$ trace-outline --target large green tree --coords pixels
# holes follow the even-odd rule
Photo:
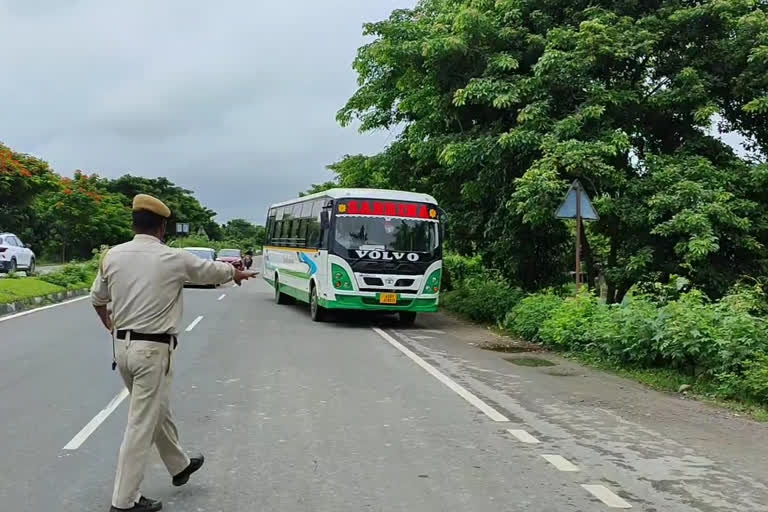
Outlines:
[[[164,177],[154,178],[146,178],[127,174],[117,179],[104,181],[103,187],[110,192],[122,194],[126,205],[129,205],[135,195],[141,193],[153,195],[166,203],[171,210],[172,214],[170,221],[172,226],[177,222],[189,223],[194,233],[202,227],[210,239],[219,240],[222,236],[221,228],[214,220],[216,213],[201,204],[192,191],[180,187]]]
[[[73,179],[62,178],[56,190],[38,197],[35,203],[36,219],[37,228],[44,248],[52,257],[54,253],[61,256],[62,261],[89,257],[93,249],[102,245],[115,245],[129,240],[131,236],[131,224],[130,209],[123,203],[123,196],[103,191],[101,187],[102,181],[97,175],[88,176],[80,171],[76,171]]]
[[[432,192],[449,212],[453,244],[462,252],[479,251],[486,260],[529,289],[562,279],[571,262],[569,225],[552,217],[570,181],[579,178],[596,204],[602,219],[588,228],[592,262],[607,278],[609,300],[619,300],[632,284],[643,279],[666,279],[672,272],[686,275],[715,295],[741,274],[762,272],[768,240],[765,185],[768,169],[764,160],[743,159],[712,133],[713,124],[745,135],[752,150],[764,155],[768,146],[768,6],[761,0],[612,0],[421,0],[415,8],[394,11],[388,20],[365,25],[365,34],[375,39],[360,49],[354,64],[361,86],[337,116],[343,125],[357,119],[363,130],[400,128],[398,139],[380,155],[347,157],[333,166],[340,184],[386,186]]]
[[[32,156],[15,152],[0,143],[0,231],[8,231],[16,233],[26,241],[31,241],[33,236],[29,228],[33,215],[30,206],[37,195],[57,188],[58,176],[54,174],[47,163]]]

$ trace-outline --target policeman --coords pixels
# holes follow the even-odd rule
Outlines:
[[[110,511],[126,510],[146,512],[162,510],[162,503],[142,496],[140,488],[151,447],[155,445],[164,464],[172,477],[173,486],[182,486],[204,463],[203,455],[191,458],[182,450],[169,405],[169,392],[172,376],[173,359],[183,308],[183,283],[220,284],[232,280],[237,284],[254,276],[256,272],[240,271],[230,264],[205,260],[187,251],[167,247],[163,242],[170,210],[163,202],[151,196],[139,194],[133,200],[133,240],[110,249],[103,258],[91,291],[92,303],[103,324],[118,339],[115,343],[115,361],[130,395],[129,417],[119,455]],[[106,307],[111,303],[111,314]]]

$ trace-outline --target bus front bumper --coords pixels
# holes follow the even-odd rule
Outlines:
[[[376,297],[336,294],[336,301],[329,301],[321,298],[319,302],[322,307],[329,309],[340,309],[378,311],[398,311],[421,312],[434,312],[438,311],[438,297],[401,298],[397,304],[380,304]]]

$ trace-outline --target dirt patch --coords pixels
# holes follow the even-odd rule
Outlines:
[[[558,367],[554,368],[549,368],[542,370],[543,373],[554,376],[561,377],[569,377],[581,375],[584,373],[580,372],[573,368],[562,367]]]
[[[505,353],[524,353],[532,351],[530,347],[517,345],[510,345],[495,343],[489,343],[487,344],[481,344],[480,348],[487,350]]]
[[[505,360],[511,363],[519,366],[534,367],[547,367],[554,366],[557,364],[542,358],[528,357],[530,358],[522,357],[506,357]]]

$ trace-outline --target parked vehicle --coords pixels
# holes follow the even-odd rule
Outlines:
[[[214,261],[216,260],[216,253],[214,249],[205,247],[185,247],[183,249],[203,259]],[[198,283],[186,282],[185,285],[200,286],[207,286],[211,288],[217,287],[219,285],[203,285],[202,283]]]
[[[240,249],[221,249],[218,254],[216,260],[232,264],[234,266],[240,270],[243,270],[244,266],[244,263]]]
[[[19,270],[23,270],[30,274],[34,272],[36,263],[36,257],[33,251],[19,239],[16,235],[9,233],[0,233],[0,272],[5,273],[10,273]]]

